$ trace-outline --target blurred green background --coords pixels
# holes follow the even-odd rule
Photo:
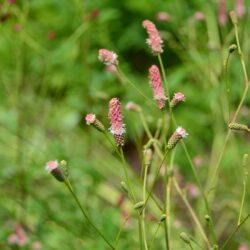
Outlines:
[[[124,215],[130,210],[129,205],[119,202],[122,196],[119,184],[123,179],[121,163],[101,134],[84,124],[84,116],[88,113],[94,113],[108,127],[108,102],[114,96],[119,97],[124,107],[128,101],[134,101],[142,107],[151,130],[155,131],[162,113],[156,111],[130,86],[121,82],[114,72],[110,72],[98,60],[98,49],[103,48],[115,51],[119,57],[120,67],[145,95],[152,99],[152,95],[148,80],[148,68],[153,64],[158,64],[145,42],[147,36],[141,22],[147,18],[155,23],[164,41],[164,60],[171,95],[178,90],[186,94],[186,102],[176,109],[175,113],[179,124],[187,129],[189,136],[186,143],[196,165],[204,187],[210,170],[215,163],[221,148],[227,128],[228,114],[224,93],[225,75],[223,63],[227,55],[227,47],[235,41],[232,25],[227,12],[236,8],[236,0],[226,0],[226,20],[219,19],[219,1],[185,0],[137,0],[71,0],[22,0],[12,1],[0,1],[0,99],[0,160],[1,164],[0,177],[0,249],[17,249],[7,239],[14,231],[13,225],[22,224],[29,241],[20,249],[106,249],[105,245],[84,221],[65,187],[56,181],[43,170],[46,163],[50,159],[66,160],[69,166],[70,178],[82,203],[98,227],[113,241],[124,219]],[[218,190],[212,204],[219,242],[226,239],[236,225],[242,191],[241,159],[243,154],[249,152],[249,136],[237,132],[231,139],[222,162],[222,172],[217,186]],[[142,124],[137,115],[124,109],[123,114],[127,129],[125,155],[133,167],[138,170],[141,147],[147,140]],[[179,232],[184,231],[197,235],[196,230],[180,200],[174,195],[171,241],[175,250],[185,249],[186,245],[179,240]],[[236,52],[229,58],[228,77],[231,86],[229,111],[231,116],[240,100],[244,86],[244,80],[239,57]],[[245,13],[239,22],[240,38],[247,66],[249,62],[250,43],[249,12],[250,0],[245,2]],[[122,232],[118,249],[139,249],[136,221],[132,219]],[[195,181],[181,147],[176,151],[176,167],[182,177],[181,186],[185,187]],[[240,244],[250,245],[250,226],[247,222],[232,241],[229,249],[237,249]],[[147,228],[150,240],[156,226],[159,214],[152,209]],[[248,97],[237,121],[250,125]],[[203,221],[204,213],[202,200],[190,197],[195,208]],[[158,232],[155,249],[164,249],[163,229]],[[247,202],[242,214],[246,214],[250,207]],[[250,198],[248,192],[246,200]]]

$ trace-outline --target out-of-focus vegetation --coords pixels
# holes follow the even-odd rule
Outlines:
[[[157,111],[129,85],[121,81],[114,72],[108,71],[98,60],[98,48],[106,48],[118,54],[120,67],[144,94],[151,99],[152,95],[148,80],[148,68],[153,64],[158,64],[157,57],[153,56],[145,43],[146,35],[141,23],[145,18],[154,21],[164,41],[164,51],[163,58],[171,94],[178,90],[186,94],[186,102],[174,110],[178,123],[187,129],[189,134],[186,144],[195,164],[204,187],[219,156],[227,130],[228,118],[228,109],[225,98],[225,72],[223,65],[230,44],[235,43],[233,28],[227,12],[234,9],[237,1],[227,0],[226,23],[220,24],[218,20],[219,10],[219,1],[186,0],[170,1],[156,0],[152,1],[80,0],[12,0],[0,2],[0,99],[0,159],[1,163],[0,178],[0,223],[0,249],[17,249],[8,242],[8,238],[14,231],[14,225],[21,224],[27,233],[28,242],[19,249],[107,249],[105,244],[84,221],[65,187],[56,181],[44,171],[44,164],[51,159],[63,159],[68,162],[70,178],[81,202],[99,229],[113,242],[127,214],[133,213],[129,202],[123,196],[119,183],[124,179],[121,163],[104,137],[92,128],[86,126],[83,118],[86,113],[95,113],[108,128],[108,101],[115,96],[120,98],[124,107],[128,101],[134,101],[142,107],[151,131],[155,132],[163,112]],[[238,133],[231,137],[222,162],[221,171],[216,187],[216,195],[211,190],[211,205],[218,239],[221,244],[236,227],[242,193],[241,161],[244,153],[249,153],[249,135]],[[126,136],[125,155],[138,176],[142,145],[148,141],[141,122],[137,115],[124,109],[123,112],[127,130]],[[182,202],[174,191],[171,219],[171,243],[174,249],[189,249],[179,238],[180,232],[186,231],[199,239],[199,235]],[[178,171],[180,186],[187,188],[188,197],[204,225],[204,202],[191,191],[197,190],[194,177],[181,147],[177,147],[175,166]],[[229,96],[230,104],[229,110],[232,117],[240,100],[244,87],[244,77],[238,53],[230,55],[227,77],[231,88]],[[250,49],[249,8],[250,0],[245,0],[246,14],[239,20],[239,33],[248,71]],[[118,249],[139,249],[136,220],[131,217],[122,232]],[[236,249],[242,244],[250,245],[250,227],[247,221],[232,240],[227,249]],[[151,241],[161,213],[152,205],[147,221],[147,231]],[[247,96],[237,121],[249,125],[250,100]],[[162,227],[156,237],[154,249],[164,249],[164,232]],[[250,207],[247,201],[243,210],[243,218],[249,211]],[[160,183],[154,191],[162,199]],[[168,12],[163,20],[158,12]],[[250,198],[247,190],[246,201]]]

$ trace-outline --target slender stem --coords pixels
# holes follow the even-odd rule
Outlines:
[[[121,158],[124,171],[126,182],[128,186],[129,192],[134,203],[136,201],[134,193],[132,188],[130,182],[127,169],[126,165],[127,166],[124,155],[122,147],[120,147],[120,154]]]
[[[237,227],[235,229],[224,243],[220,249],[221,250],[222,250],[227,246],[230,241],[240,228],[247,220],[250,216],[250,214],[248,214],[238,226],[237,224]]]
[[[151,250],[152,247],[155,239],[160,227],[161,223],[162,222],[159,222],[156,229],[151,242],[149,248],[149,250]]]
[[[158,106],[149,98],[145,95],[144,94],[141,90],[137,88],[135,84],[125,76],[119,67],[117,67],[117,72],[119,77],[125,82],[126,82],[134,88],[141,96],[152,104],[153,104],[153,106],[157,107],[158,110]]]
[[[210,189],[213,184],[215,177],[217,176],[221,161],[223,157],[225,150],[227,144],[231,135],[231,131],[229,128],[225,138],[224,143],[217,162],[215,166],[214,170],[211,177],[208,190]],[[235,122],[242,106],[244,102],[248,92],[249,88],[250,85],[248,84],[245,88],[241,99],[239,104],[233,117],[231,121],[231,122]]]
[[[147,250],[148,249],[146,236],[145,223],[145,205],[142,210],[142,230],[144,245],[145,250]],[[146,197],[146,193],[147,177],[149,165],[147,164],[145,164],[144,174],[143,183],[143,192],[142,190],[143,196],[143,201],[145,201]]]
[[[241,62],[244,75],[245,81],[245,86],[248,86],[249,83],[248,76],[245,63],[244,58],[243,52],[242,52],[240,43],[239,39],[238,26],[235,22],[234,25],[234,26],[236,41],[238,50],[238,54],[239,52]]]
[[[246,182],[244,179],[243,184],[243,191],[241,203],[239,215],[238,219],[237,226],[240,225],[242,214],[244,204],[245,200],[246,190]]]
[[[143,250],[143,241],[142,226],[142,219],[140,215],[141,214],[136,215],[138,216],[138,223],[139,235],[140,249],[141,250]]]
[[[191,250],[194,250],[191,243],[188,244]]]
[[[178,193],[182,199],[188,210],[191,215],[192,218],[197,226],[198,230],[200,231],[201,235],[203,238],[209,250],[211,246],[209,241],[196,215],[189,202],[183,193],[177,181],[173,177],[173,181],[176,189]]]
[[[93,228],[96,232],[107,244],[111,249],[115,250],[114,246],[110,243],[102,233],[94,224],[89,218],[87,214],[83,208],[81,204],[72,187],[70,181],[66,178],[64,181],[64,182],[66,186],[69,190],[71,194],[76,202],[84,217],[87,221]]]
[[[115,247],[117,247],[118,244],[120,239],[121,234],[129,218],[128,216],[127,216],[121,226],[119,230],[115,239],[114,246]]]

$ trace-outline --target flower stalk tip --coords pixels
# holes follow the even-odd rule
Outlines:
[[[149,69],[149,72],[150,84],[153,91],[153,96],[154,98],[157,102],[160,109],[163,109],[165,106],[165,102],[167,98],[165,95],[165,94],[161,78],[159,69],[158,68],[156,65],[152,65]]]
[[[113,134],[116,142],[117,146],[124,146],[124,140],[125,142],[124,135],[126,131],[125,128],[125,124],[123,124],[123,122],[121,110],[121,103],[118,98],[112,98],[109,103],[109,114],[108,114],[111,126],[109,130],[110,130],[111,134]]]
[[[142,24],[142,26],[146,29],[148,36],[148,40],[147,38],[146,42],[149,46],[151,49],[153,54],[155,55],[159,54],[163,52],[163,42],[160,36],[159,32],[156,27],[152,22],[148,20],[144,20]]]
[[[118,55],[112,51],[110,51],[106,49],[100,49],[99,52],[99,57],[98,55],[99,60],[105,64],[106,65],[116,65],[114,66],[118,65]]]
[[[179,92],[175,93],[170,103],[171,108],[173,108],[175,106],[180,102],[186,101],[185,100],[185,95],[183,94],[184,93]]]
[[[97,129],[98,131],[103,132],[105,131],[105,128],[103,124],[97,119],[95,114],[90,113],[85,116],[85,120],[87,125],[90,125]]]
[[[48,172],[52,174],[59,182],[64,182],[65,180],[65,176],[61,168],[60,169],[60,165],[57,160],[51,160],[47,162],[45,168]]]
[[[167,144],[167,148],[169,149],[173,149],[182,138],[186,138],[188,135],[188,134],[184,128],[180,127],[178,127],[170,138]]]

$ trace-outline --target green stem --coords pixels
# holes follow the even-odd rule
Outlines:
[[[174,177],[173,181],[176,189],[178,193],[182,199],[188,210],[191,215],[192,218],[197,226],[197,227],[200,232],[200,233],[204,240],[209,250],[211,247],[210,243],[209,241],[196,215],[189,202],[186,197],[183,193],[178,183]]]
[[[245,200],[246,190],[246,182],[244,179],[243,184],[243,193],[241,203],[239,215],[238,219],[237,226],[240,225],[242,214],[244,204]]]
[[[162,222],[159,222],[156,229],[151,242],[149,248],[149,250],[151,250],[152,247],[155,239],[160,227],[161,223]]]
[[[83,208],[81,204],[72,187],[70,181],[66,178],[64,181],[64,182],[66,186],[69,190],[71,194],[76,202],[84,217],[87,221],[93,228],[96,232],[107,244],[111,249],[115,250],[114,246],[110,243],[97,227],[94,224],[89,218],[87,214]]]
[[[147,250],[148,249],[146,236],[145,223],[145,205],[142,210],[142,230],[144,245],[145,250]],[[143,183],[143,192],[142,190],[143,196],[143,201],[145,201],[146,197],[146,191],[147,179],[148,169],[149,165],[147,164],[145,164],[144,174]]]
[[[238,226],[237,224],[237,227],[235,229],[224,243],[220,249],[221,250],[222,250],[227,246],[230,241],[240,228],[247,220],[250,216],[250,214],[248,214]]]
[[[115,239],[114,246],[114,247],[118,247],[117,246],[119,242],[122,231],[124,228],[129,218],[130,217],[126,217],[119,230]]]

